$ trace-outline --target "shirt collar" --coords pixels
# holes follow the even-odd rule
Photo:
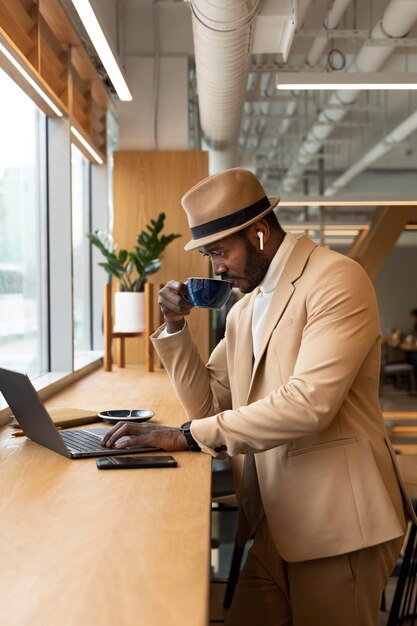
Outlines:
[[[274,290],[276,287],[285,265],[297,241],[297,239],[290,233],[286,233],[284,238],[272,260],[262,282],[259,284],[259,288],[262,293],[268,293]]]

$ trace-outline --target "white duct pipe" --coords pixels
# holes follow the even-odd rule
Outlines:
[[[256,119],[252,102],[245,101],[243,108],[245,114],[252,116],[249,118],[244,116],[240,129],[240,133],[243,131],[243,136],[240,134],[238,144],[242,151],[244,151],[248,142],[248,136],[251,131]],[[256,93],[262,91],[262,84],[264,81],[263,75],[259,72],[254,71],[250,74],[247,87],[247,91],[252,91]],[[265,54],[258,54],[253,56],[252,63],[256,66],[261,66],[265,61]],[[262,114],[265,114],[264,105],[268,105],[268,103],[261,103],[260,107]]]
[[[296,31],[300,30],[304,22],[308,10],[312,1],[313,0],[298,0],[296,7]],[[291,116],[296,113],[298,106],[298,102],[294,100],[289,102],[286,107],[285,112],[285,116]],[[285,119],[280,124],[277,132],[281,135],[285,134],[292,121],[291,119]],[[276,77],[275,73],[270,75],[270,84],[268,90],[269,95],[272,95],[276,90],[275,84]],[[264,102],[262,105],[262,112],[264,115],[268,115],[271,109],[271,102]],[[281,60],[279,57],[275,57],[275,62],[279,63]],[[300,92],[293,92],[298,95]],[[352,0],[346,0],[349,2]]]
[[[323,26],[329,30],[336,28],[340,21],[351,0],[334,0],[332,7],[329,10],[323,21]],[[314,40],[307,56],[307,63],[312,66],[316,65],[322,56],[329,41],[328,37],[324,36],[322,37],[318,37]]]
[[[312,0],[298,0],[296,7],[297,7],[296,14],[296,30],[298,31],[303,25],[305,17]]]
[[[212,150],[210,168],[212,173],[235,165],[235,152],[242,117],[250,59],[252,24],[260,5],[260,0],[230,0],[226,3],[222,0],[191,0],[196,69],[201,127],[207,144]]]
[[[329,196],[336,194],[339,190],[347,185],[351,180],[362,172],[373,163],[384,155],[397,144],[403,141],[412,133],[417,130],[417,110],[401,123],[381,141],[370,149],[363,157],[334,181],[330,187],[325,190],[324,195]]]
[[[332,132],[337,122],[343,119],[347,112],[347,108],[334,109],[325,107],[318,117],[318,123],[313,126],[299,150],[295,164],[290,167],[282,183],[282,189],[284,193],[290,193],[312,159],[318,152],[327,138]],[[412,27],[417,19],[417,2],[406,0],[391,0],[382,17],[373,29],[371,34],[371,38],[389,38],[405,36]],[[371,46],[365,43],[359,51],[354,62],[347,72],[373,72],[379,70],[395,49],[391,46]],[[328,101],[329,105],[348,105],[354,102],[360,94],[360,90],[338,90],[331,95]]]
[[[289,127],[292,121],[291,118],[296,112],[298,107],[298,100],[296,99],[300,93],[298,90],[290,93],[293,93],[295,97],[294,101],[289,101],[286,106],[284,115],[288,117],[280,122],[278,129],[278,134],[281,136],[285,134]]]

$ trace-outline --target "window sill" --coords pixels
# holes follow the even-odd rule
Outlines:
[[[75,360],[74,372],[52,372],[36,377],[31,381],[42,400],[47,399],[73,383],[77,380],[85,376],[102,365],[102,352],[97,351],[95,352],[86,352],[79,355]],[[12,412],[6,403],[2,396],[0,396],[0,427],[11,420]]]

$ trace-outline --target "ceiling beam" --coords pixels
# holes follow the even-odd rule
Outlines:
[[[350,249],[348,256],[359,262],[367,272],[373,282],[374,282],[387,260],[405,226],[410,222],[417,222],[417,206],[413,205],[407,205],[403,206],[381,206],[376,209],[369,231],[365,235],[361,233]]]

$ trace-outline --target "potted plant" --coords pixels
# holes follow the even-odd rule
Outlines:
[[[174,233],[167,235],[161,235],[165,220],[165,214],[161,212],[156,220],[151,219],[149,224],[138,234],[137,243],[132,252],[124,249],[117,250],[111,238],[108,234],[98,231],[87,235],[92,244],[98,248],[105,258],[104,262],[98,263],[110,276],[115,278],[119,281],[120,291],[115,293],[115,332],[142,332],[145,328],[145,305],[144,288],[149,276],[157,272],[161,265],[163,253],[168,244],[182,235]]]

